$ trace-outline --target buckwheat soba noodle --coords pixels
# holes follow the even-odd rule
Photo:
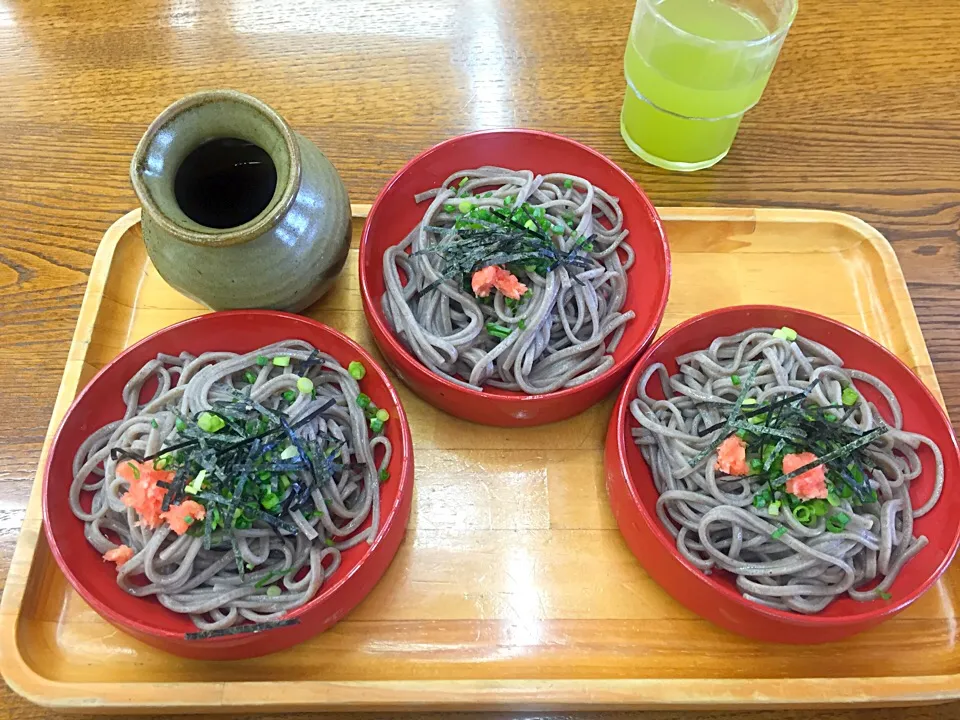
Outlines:
[[[271,624],[313,598],[340,563],[342,550],[375,539],[379,524],[379,484],[386,480],[392,447],[381,431],[390,414],[374,405],[357,384],[366,372],[359,360],[344,368],[332,357],[299,340],[287,340],[244,354],[210,351],[197,357],[158,355],[131,378],[123,390],[124,416],[92,433],[77,451],[69,500],[74,514],[85,523],[85,537],[106,560],[117,563],[117,583],[132,596],[152,596],[172,611],[189,615],[204,636]],[[141,391],[156,380],[153,398],[141,404]]]
[[[538,175],[528,170],[483,167],[455,172],[441,186],[415,196],[418,202],[430,200],[422,220],[401,243],[387,250],[383,258],[386,291],[381,301],[384,313],[394,332],[429,370],[456,383],[479,389],[488,386],[533,394],[546,393],[588,382],[613,366],[613,353],[633,312],[623,309],[627,286],[627,272],[634,260],[618,199],[582,178],[562,173]]]
[[[655,510],[664,526],[675,538],[678,551],[701,571],[725,570],[736,577],[736,586],[745,598],[782,610],[815,614],[843,594],[861,602],[889,598],[888,590],[905,564],[925,546],[927,539],[914,533],[914,520],[931,511],[941,494],[945,474],[940,449],[930,439],[903,429],[901,407],[891,389],[873,375],[844,368],[842,359],[828,347],[783,328],[750,330],[714,340],[709,347],[677,358],[679,372],[671,377],[663,364],[653,364],[642,373],[630,410],[638,425],[633,430],[634,439],[650,468],[660,496]],[[930,496],[915,508],[909,488],[921,471],[920,446],[928,446],[935,463],[935,482]],[[858,393],[853,380],[874,387],[889,405],[892,424],[885,423],[876,406]],[[648,382],[658,377],[666,400],[648,395]]]

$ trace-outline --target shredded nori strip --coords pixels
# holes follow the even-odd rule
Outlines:
[[[772,467],[773,463],[786,446],[786,440],[781,438],[776,444],[773,451],[769,453],[762,466],[763,472],[769,472],[770,468]]]
[[[796,429],[784,429],[772,426],[746,423],[741,421],[736,421],[732,427],[738,430],[743,430],[759,436],[765,435],[792,440],[801,440],[806,437],[806,433]]]
[[[238,625],[222,629],[193,632],[185,633],[184,637],[188,640],[201,640],[234,635],[256,633],[299,624],[300,620],[296,618],[291,618],[283,620],[243,625]]]
[[[538,223],[524,205],[515,211],[503,214],[495,208],[487,208],[500,223],[473,217],[466,218],[471,227],[442,228],[428,225],[425,229],[440,235],[442,239],[434,245],[414,252],[410,255],[437,254],[444,260],[444,268],[437,280],[417,292],[417,297],[428,293],[446,281],[459,275],[468,276],[484,267],[515,263],[519,265],[535,265],[538,272],[545,273],[564,265],[586,269],[596,267],[596,262],[580,255],[581,245],[567,252],[557,247],[553,240],[541,230]],[[534,228],[529,228],[513,218],[514,212],[522,212],[528,220],[533,221]],[[577,283],[584,284],[575,272],[572,277]]]
[[[798,393],[764,405],[741,410],[741,415],[747,418],[758,416],[765,413],[769,413],[773,410],[791,405],[799,400],[805,399],[809,394],[820,382],[819,376],[802,391]],[[725,426],[726,420],[714,425],[700,430],[698,434],[702,437]]]
[[[211,512],[206,512],[204,520],[203,539],[203,546],[205,550],[210,550],[212,546],[213,517]]]
[[[275,529],[284,531],[294,535],[298,534],[298,528],[292,524],[285,521],[262,510],[258,510],[257,518],[262,520]]]
[[[124,458],[131,458],[141,463],[158,458],[167,453],[198,445],[204,446],[212,438],[216,438],[216,433],[164,448],[151,455],[143,456],[133,451],[115,447],[110,450],[111,458],[118,461]],[[233,451],[257,440],[284,432],[285,428],[281,426],[269,429],[257,435],[243,439],[219,450],[218,453],[228,453]],[[287,428],[296,429],[310,421],[337,403],[333,398],[292,425],[287,424]],[[278,413],[263,408],[262,413],[279,418]],[[258,403],[253,403],[261,408]]]
[[[759,361],[752,366],[747,377],[743,382],[743,386],[726,421],[720,426],[721,431],[712,443],[688,462],[691,467],[695,467],[719,447],[728,436],[740,412],[749,391],[752,387],[758,372],[761,363]]]
[[[176,470],[174,479],[169,490],[164,495],[161,505],[161,511],[164,512],[168,511],[171,504],[178,500],[183,493],[186,485],[189,481],[188,466],[184,464]]]
[[[235,561],[238,571],[241,582],[244,580],[245,570],[245,563],[236,537],[234,533],[231,533],[230,539]]]
[[[869,444],[888,431],[887,425],[882,425],[861,435],[847,444],[821,456],[815,460],[775,479],[772,483],[776,486],[784,485],[787,481],[821,465],[827,464],[831,461],[845,456],[860,448]]]

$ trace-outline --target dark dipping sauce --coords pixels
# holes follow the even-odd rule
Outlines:
[[[275,192],[277,181],[277,171],[269,154],[256,144],[236,138],[218,138],[203,143],[189,153],[177,170],[174,181],[174,194],[179,207],[190,219],[205,227],[223,229],[239,226],[252,220],[268,206]]]

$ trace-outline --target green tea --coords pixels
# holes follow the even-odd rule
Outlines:
[[[628,86],[621,117],[621,131],[632,150],[655,164],[682,169],[695,169],[713,164],[724,156],[733,142],[743,113],[758,101],[767,82],[779,49],[779,43],[762,42],[770,31],[759,19],[729,4],[729,0],[662,0],[654,4],[655,10],[639,7],[626,48],[624,66]]]

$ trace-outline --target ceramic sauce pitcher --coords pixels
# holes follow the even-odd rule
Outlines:
[[[167,108],[149,127],[136,149],[131,166],[131,179],[142,206],[142,232],[148,254],[162,278],[179,291],[213,309],[266,308],[298,312],[316,301],[328,290],[344,263],[351,239],[351,210],[346,190],[335,168],[312,143],[293,131],[275,111],[257,99],[235,91],[219,90],[189,95]]]

